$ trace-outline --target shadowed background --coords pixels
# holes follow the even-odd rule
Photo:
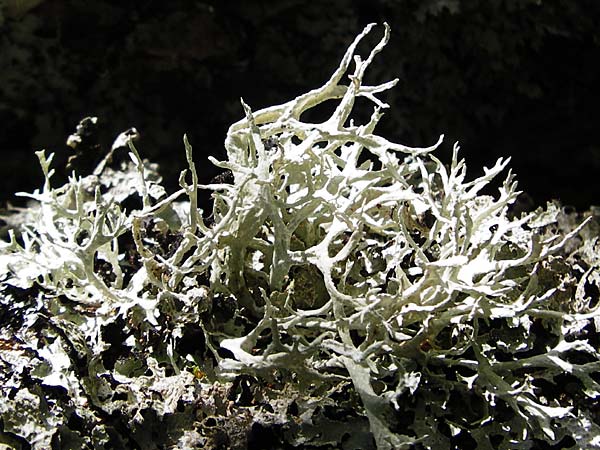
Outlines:
[[[209,155],[224,159],[223,142],[228,125],[242,117],[240,96],[255,110],[283,102],[322,84],[336,67],[347,46],[368,22],[388,22],[392,28],[391,41],[367,74],[367,82],[377,83],[399,77],[398,86],[381,97],[392,106],[377,129],[381,135],[410,146],[431,145],[442,132],[447,137],[439,155],[447,162],[454,142],[458,140],[473,177],[501,156],[510,156],[521,187],[536,205],[555,198],[581,209],[599,203],[600,139],[595,132],[600,122],[598,103],[600,99],[600,2],[593,0],[543,2],[539,0],[375,0],[330,2],[301,0],[259,1],[151,1],[0,0],[0,191],[2,204],[16,191],[32,191],[43,182],[34,151],[44,148],[56,154],[59,169],[73,151],[64,143],[82,117],[97,116],[98,153],[104,152],[120,132],[135,126],[141,135],[137,145],[142,156],[159,163],[169,191],[176,190],[179,171],[186,167],[182,136],[186,132],[194,149],[201,182],[208,182],[218,171],[205,159]],[[359,102],[359,117],[368,118],[373,107]],[[381,38],[381,27],[370,35],[370,44]],[[56,184],[67,171],[58,169]]]

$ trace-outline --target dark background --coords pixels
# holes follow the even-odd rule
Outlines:
[[[98,116],[99,141],[106,149],[120,132],[135,126],[142,136],[137,146],[142,155],[159,164],[169,190],[175,190],[179,171],[186,167],[182,135],[188,132],[203,183],[217,173],[205,157],[224,158],[223,142],[228,125],[241,118],[240,96],[255,110],[288,100],[322,84],[335,68],[348,45],[368,22],[389,22],[393,38],[371,68],[367,81],[377,83],[398,77],[401,82],[383,97],[391,106],[378,129],[381,135],[410,146],[431,145],[442,132],[447,136],[439,155],[447,161],[454,141],[458,140],[473,177],[501,156],[510,156],[521,187],[537,205],[554,198],[580,209],[599,203],[600,137],[595,133],[600,123],[600,2],[596,0],[469,0],[382,0],[329,2],[302,0],[108,1],[42,0],[35,8],[32,1],[0,0],[0,201],[13,200],[13,191],[31,191],[42,184],[41,174],[34,151],[44,148],[56,153],[59,166],[72,151],[64,143],[84,116]],[[380,39],[382,29],[373,32],[370,43]],[[362,113],[367,118],[372,108],[364,103]]]

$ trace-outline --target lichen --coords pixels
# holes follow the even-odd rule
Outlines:
[[[398,83],[364,84],[365,71],[389,40],[389,27],[365,59],[356,54],[357,45],[374,27],[370,24],[348,48],[338,68],[324,85],[286,103],[254,112],[242,101],[245,117],[231,126],[225,142],[227,161],[210,160],[232,176],[200,185],[189,142],[184,138],[188,168],[179,178],[181,189],[168,196],[153,165],[142,159],[132,140],[123,135],[94,173],[83,178],[74,174],[64,186],[52,187],[52,157],[37,153],[46,179],[43,189],[27,195],[39,204],[0,249],[3,314],[17,314],[2,330],[2,434],[44,449],[51,442],[93,449],[106,444],[156,449],[165,446],[249,448],[266,428],[276,443],[353,448],[532,448],[539,440],[554,444],[577,435],[575,444],[597,449],[598,420],[591,411],[599,395],[598,304],[591,287],[598,287],[597,222],[592,218],[575,221],[556,205],[514,218],[510,208],[519,194],[514,176],[509,170],[494,196],[486,193],[510,162],[503,158],[470,180],[456,144],[449,165],[432,155],[443,139],[428,148],[413,148],[392,142],[374,133],[386,104],[377,96]],[[375,104],[369,122],[357,125],[351,117],[357,97]],[[306,112],[327,101],[336,105],[328,120],[315,123],[302,120]],[[197,206],[198,189],[212,190],[214,205],[209,221]],[[128,145],[130,161],[117,161],[122,143]],[[16,416],[19,401],[29,407]]]

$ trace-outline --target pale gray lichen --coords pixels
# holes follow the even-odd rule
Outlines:
[[[130,159],[114,171],[105,159],[91,177],[74,176],[62,187],[51,187],[51,157],[38,153],[46,181],[42,190],[28,196],[40,203],[0,249],[0,272],[3,278],[2,309],[20,315],[2,329],[2,437],[27,441],[36,448],[48,448],[51,442],[95,449],[106,444],[158,448],[165,446],[245,448],[258,427],[271,427],[283,444],[383,449],[418,448],[534,448],[536,442],[556,443],[571,435],[586,448],[600,448],[598,421],[591,408],[600,394],[600,354],[592,341],[600,324],[597,300],[588,287],[598,287],[597,224],[584,231],[587,220],[575,224],[555,205],[518,218],[511,217],[510,206],[519,194],[510,171],[494,196],[480,193],[504,171],[509,161],[501,159],[470,182],[456,145],[448,166],[431,154],[441,144],[416,149],[391,142],[374,133],[386,104],[376,96],[395,85],[397,80],[373,86],[362,83],[366,69],[388,41],[390,28],[365,59],[355,54],[359,42],[373,29],[371,24],[352,43],[332,77],[322,86],[287,103],[255,112],[242,102],[246,117],[230,127],[226,138],[227,161],[211,161],[232,173],[232,181],[199,185],[188,140],[184,140],[189,170],[180,176],[181,190],[167,196],[153,165],[143,161],[129,139]],[[355,124],[350,115],[359,96],[376,105],[368,124]],[[303,122],[303,114],[326,101],[337,104],[329,119],[318,123]],[[214,204],[210,226],[197,206],[197,189],[212,189]],[[136,208],[121,207],[129,196],[141,200]]]

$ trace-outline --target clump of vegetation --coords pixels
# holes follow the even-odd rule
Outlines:
[[[212,162],[226,171],[213,184],[199,185],[190,144],[184,139],[188,168],[179,178],[180,190],[168,195],[154,166],[141,158],[130,135],[124,133],[90,176],[73,175],[64,186],[52,187],[52,158],[37,152],[46,179],[43,189],[27,195],[37,202],[22,213],[0,250],[2,337],[1,437],[12,446],[43,448],[168,448],[256,448],[303,447],[363,449],[538,448],[541,444],[600,448],[597,409],[599,386],[597,220],[566,214],[556,205],[515,218],[509,208],[519,194],[514,177],[509,171],[495,196],[484,193],[510,162],[502,159],[470,181],[456,145],[448,167],[432,154],[437,147],[413,148],[394,143],[374,133],[386,105],[377,95],[394,86],[396,80],[377,85],[363,83],[366,70],[388,41],[390,29],[364,59],[355,53],[359,42],[373,29],[371,24],[353,41],[330,79],[322,86],[284,104],[254,112],[242,102],[246,117],[230,127],[225,143],[228,159]],[[369,122],[359,125],[350,118],[357,98],[362,97],[375,104]],[[328,101],[336,105],[328,119],[314,124],[303,120],[303,114]],[[213,190],[214,210],[205,218],[197,206],[198,189]],[[131,160],[119,158],[125,147]]]

